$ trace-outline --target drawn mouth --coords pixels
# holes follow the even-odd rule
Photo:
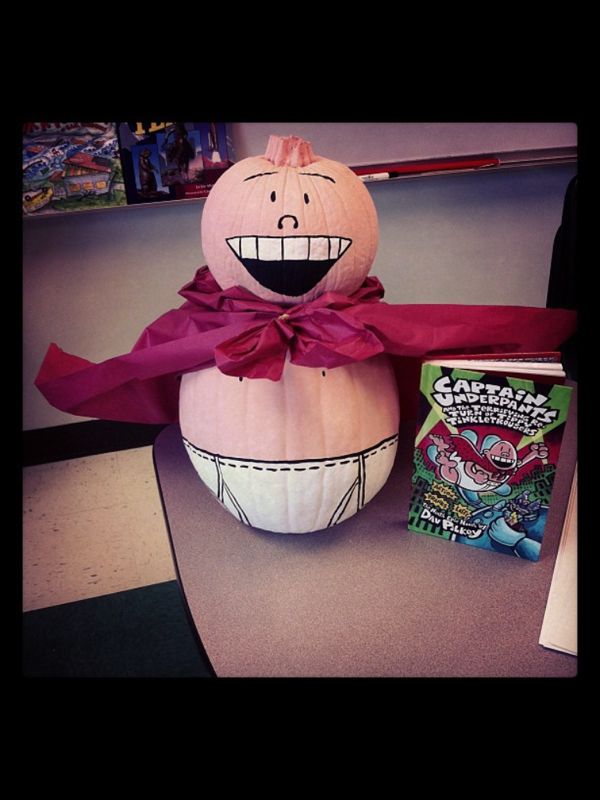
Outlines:
[[[490,458],[490,459],[495,466],[500,469],[505,469],[510,468],[514,466],[514,460],[500,456],[495,456]]]
[[[329,271],[350,246],[353,240],[344,237],[316,236],[290,236],[284,237],[240,236],[226,239],[227,244],[245,268],[262,286],[280,294],[291,296],[299,296],[311,290]]]

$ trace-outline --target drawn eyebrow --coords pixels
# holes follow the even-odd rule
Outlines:
[[[260,173],[253,175],[250,176],[244,179],[244,182],[251,179],[259,177],[268,175],[277,174],[277,172],[273,171],[275,172],[270,172]]]
[[[329,176],[320,174],[318,173],[298,173],[301,175],[313,176],[317,177],[321,177],[334,183],[335,183],[335,180]]]

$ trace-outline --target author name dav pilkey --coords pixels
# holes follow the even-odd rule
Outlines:
[[[466,522],[460,523],[453,519],[444,515],[437,510],[435,512],[428,507],[424,507],[420,515],[420,519],[441,527],[444,532],[452,532],[458,535],[473,539],[480,537],[485,531],[484,527],[467,523]]]

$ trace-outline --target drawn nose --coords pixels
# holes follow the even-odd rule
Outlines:
[[[285,219],[289,219],[293,220],[293,228],[296,229],[298,228],[298,221],[296,216],[287,214],[280,217],[277,224],[278,229],[283,229],[283,224]]]

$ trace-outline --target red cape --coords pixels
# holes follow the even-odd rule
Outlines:
[[[463,462],[472,462],[482,469],[489,473],[492,478],[496,480],[502,480],[510,475],[512,468],[507,470],[497,470],[491,462],[481,453],[478,450],[472,442],[462,435],[453,435],[451,437],[451,445],[454,453],[456,453]]]
[[[381,301],[384,291],[378,278],[370,276],[350,297],[328,291],[311,302],[289,306],[264,301],[242,287],[221,290],[206,266],[198,270],[194,279],[179,292],[188,301],[178,309],[172,309],[147,326],[130,352],[96,364],[63,351],[51,343],[34,383],[50,403],[62,411],[78,415],[133,422],[168,423],[178,420],[179,376],[215,365],[227,375],[280,380],[288,351],[292,362],[303,366],[332,368],[383,353],[415,359],[427,355],[454,352],[477,353],[544,351],[555,349],[575,331],[577,315],[573,311],[524,307],[455,305],[392,305]]]

